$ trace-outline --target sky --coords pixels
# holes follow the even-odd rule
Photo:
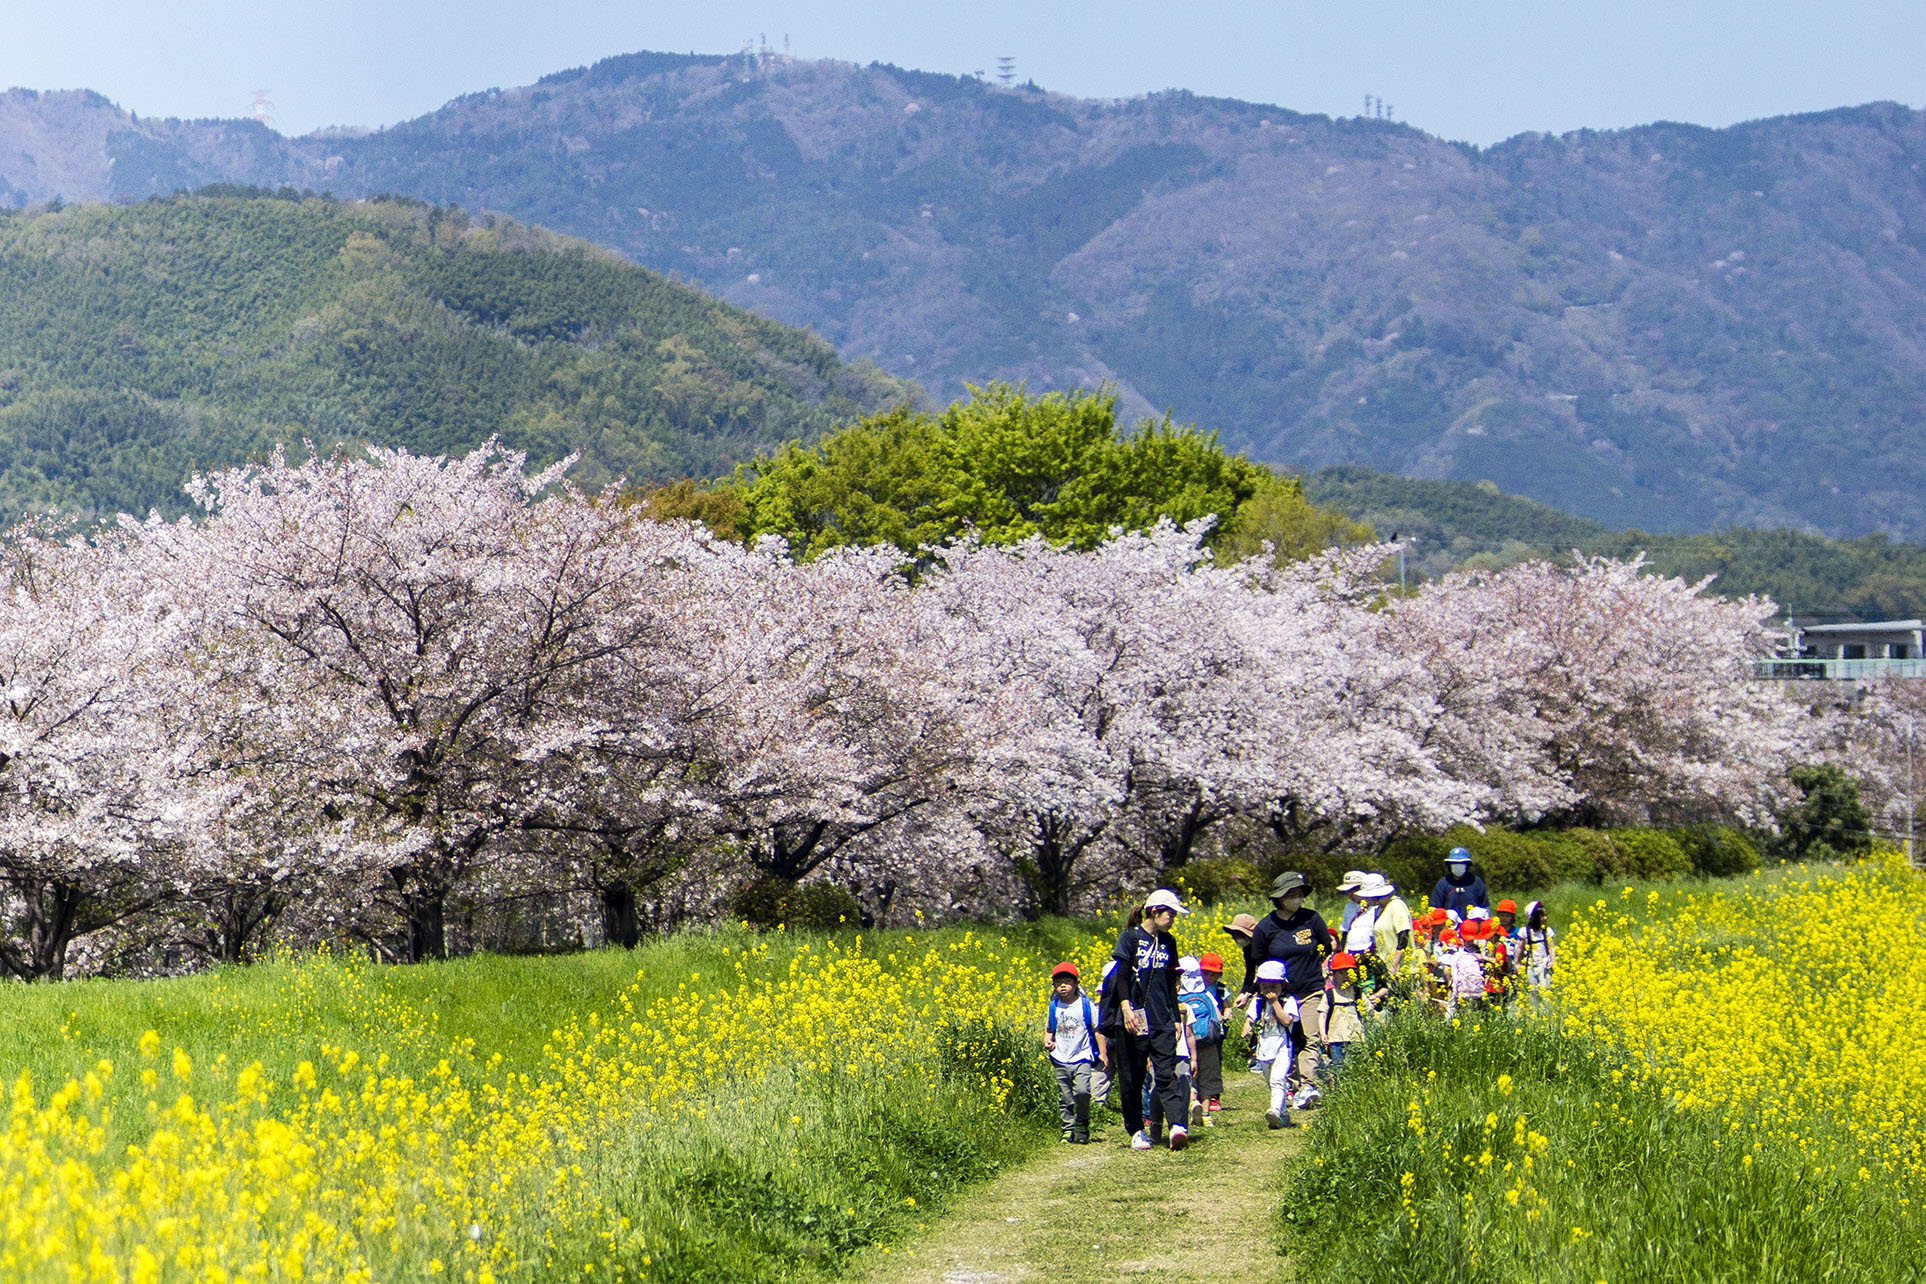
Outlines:
[[[250,116],[263,89],[276,128],[294,135],[329,125],[379,126],[418,116],[465,92],[529,83],[544,74],[636,50],[732,52],[757,39],[801,57],[884,62],[930,71],[995,73],[999,56],[1013,56],[1018,77],[1078,97],[1125,97],[1172,87],[1335,115],[1357,115],[1372,94],[1399,120],[1445,138],[1485,144],[1525,131],[1623,127],[1662,119],[1711,125],[1886,99],[1926,106],[1926,0],[1102,0],[986,0],[930,6],[901,0],[688,0],[675,4],[620,0],[111,0],[0,0],[0,86],[93,89],[142,116]]]

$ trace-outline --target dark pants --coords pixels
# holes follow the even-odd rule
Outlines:
[[[1119,1086],[1126,1130],[1133,1136],[1146,1128],[1143,1105],[1146,1076],[1154,1069],[1155,1088],[1148,1122],[1154,1126],[1167,1119],[1174,1125],[1185,1125],[1188,1120],[1188,1078],[1180,1080],[1177,1071],[1176,1038],[1174,1030],[1166,1029],[1150,1036],[1123,1035]]]
[[[1197,1095],[1205,1100],[1221,1097],[1223,1090],[1222,1065],[1222,1040],[1208,1042],[1200,1041],[1197,1046],[1197,1062],[1193,1069]]]

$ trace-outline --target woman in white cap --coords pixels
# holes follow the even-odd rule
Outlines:
[[[1177,915],[1188,913],[1173,891],[1160,888],[1145,899],[1141,925],[1126,926],[1119,935],[1114,952],[1124,1025],[1122,1056],[1117,1075],[1125,1121],[1133,1148],[1146,1151],[1154,1146],[1160,1125],[1168,1121],[1170,1150],[1181,1151],[1187,1144],[1189,1080],[1178,1076],[1179,1049],[1187,1022],[1178,998],[1178,948],[1169,931]],[[1146,1071],[1151,1072],[1155,1093],[1148,1122],[1143,1115],[1143,1093]]]

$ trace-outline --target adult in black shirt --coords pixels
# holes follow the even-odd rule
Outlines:
[[[1118,983],[1125,1029],[1118,1080],[1125,1123],[1135,1148],[1147,1148],[1164,1122],[1170,1125],[1170,1149],[1181,1150],[1187,1143],[1189,1081],[1177,1075],[1181,1021],[1178,999],[1178,947],[1169,930],[1177,914],[1185,912],[1172,892],[1160,889],[1146,900],[1141,925],[1124,927],[1113,951],[1118,964],[1114,979]],[[1155,1094],[1147,1127],[1143,1114],[1143,1090],[1147,1072],[1154,1070]]]
[[[1292,1047],[1298,1051],[1294,1077],[1301,1090],[1312,1083],[1322,1053],[1312,1045],[1318,1029],[1325,982],[1323,960],[1334,951],[1334,939],[1321,915],[1303,905],[1310,888],[1307,879],[1298,871],[1288,871],[1274,880],[1271,891],[1274,910],[1253,928],[1249,956],[1253,968],[1273,959],[1282,963],[1286,971],[1285,992],[1299,1001],[1300,1024],[1292,1030]]]

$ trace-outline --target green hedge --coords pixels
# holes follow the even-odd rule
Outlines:
[[[1739,832],[1724,826],[1709,825],[1675,829],[1641,827],[1513,831],[1495,828],[1479,831],[1464,825],[1439,834],[1408,834],[1393,841],[1381,855],[1294,853],[1280,859],[1278,868],[1301,868],[1319,889],[1333,889],[1347,868],[1369,868],[1385,873],[1408,898],[1427,896],[1444,870],[1444,859],[1452,847],[1465,846],[1494,894],[1528,892],[1575,880],[1596,883],[1636,880],[1662,880],[1688,876],[1727,877],[1755,871],[1760,863],[1755,845]]]

